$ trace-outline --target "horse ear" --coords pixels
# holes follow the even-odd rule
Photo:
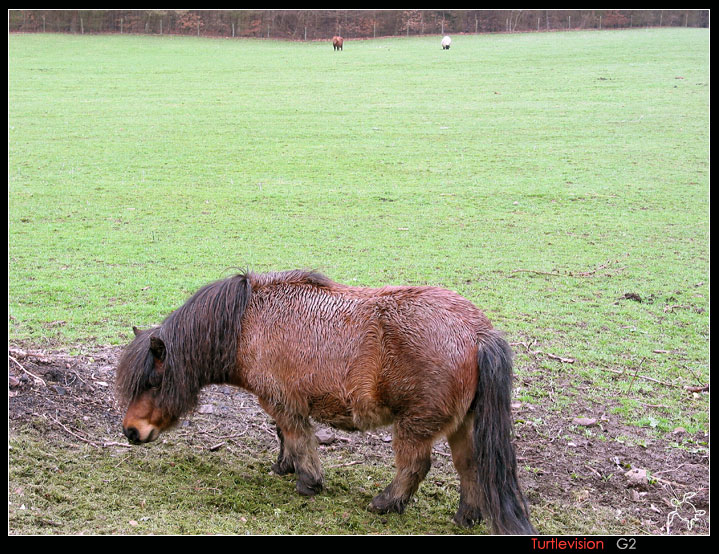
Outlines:
[[[159,337],[155,336],[150,336],[150,350],[153,355],[157,360],[164,361],[166,353],[165,343]]]
[[[135,336],[137,336],[141,333],[140,329],[139,329],[135,326],[133,326],[132,329]]]

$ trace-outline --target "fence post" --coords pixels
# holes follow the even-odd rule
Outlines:
[[[123,31],[123,18],[120,18],[120,32],[122,35]]]

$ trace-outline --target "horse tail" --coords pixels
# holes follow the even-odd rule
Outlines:
[[[513,443],[513,421],[511,411],[512,369],[512,352],[510,346],[498,331],[491,330],[481,335],[477,358],[479,376],[475,400],[474,429],[474,445],[478,468],[480,488],[480,504],[483,514],[491,521],[493,532],[497,534],[537,534],[529,519],[528,505],[519,488],[516,459]]]

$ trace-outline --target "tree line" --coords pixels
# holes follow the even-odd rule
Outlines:
[[[99,33],[166,34],[226,37],[267,38],[293,40],[321,40],[340,34],[346,39],[389,36],[503,32],[516,32],[672,26],[709,27],[709,10],[9,10],[9,32]]]

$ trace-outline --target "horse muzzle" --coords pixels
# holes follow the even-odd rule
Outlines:
[[[129,426],[127,427],[123,427],[123,433],[131,444],[137,445],[154,441],[158,438],[160,431],[155,427],[149,426],[145,426],[141,429],[135,426]]]

